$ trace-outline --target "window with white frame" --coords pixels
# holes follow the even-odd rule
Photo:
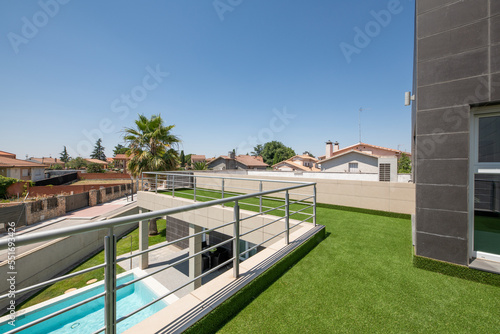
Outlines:
[[[358,163],[356,162],[354,163],[349,163],[349,172],[352,173],[358,172]]]
[[[484,109],[482,108],[476,109],[471,124],[470,169],[469,182],[471,186],[469,196],[469,216],[470,222],[469,229],[472,239],[470,243],[471,247],[471,256],[492,261],[500,262],[500,112],[498,107]]]

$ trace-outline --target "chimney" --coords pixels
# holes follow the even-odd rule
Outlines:
[[[333,153],[333,150],[332,143],[330,140],[326,142],[326,152],[325,159],[327,159],[331,157]]]
[[[235,151],[234,150],[232,151],[227,152],[229,153],[230,160],[231,159],[235,159]]]
[[[339,150],[339,144],[337,140],[334,144],[334,148],[333,151],[336,152]]]

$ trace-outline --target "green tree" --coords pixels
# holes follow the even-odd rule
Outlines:
[[[294,150],[291,148],[286,146],[282,143],[278,141],[272,141],[264,144],[261,154],[265,163],[271,166],[272,165],[279,162],[287,159],[296,155]]]
[[[263,147],[264,149],[263,145],[259,144],[258,145],[254,147],[254,151],[251,152],[251,155],[254,156],[260,156],[262,155]]]
[[[186,161],[186,157],[183,150],[181,150],[180,156],[179,161],[180,159],[180,166],[184,168],[184,166],[185,168],[187,163]]]
[[[87,166],[87,161],[80,157],[76,157],[76,158],[70,160],[67,165],[68,165],[69,168],[75,169],[79,169]]]
[[[288,147],[281,147],[276,150],[273,158],[272,165],[276,164],[280,162],[288,159],[296,155],[293,149],[292,149]]]
[[[60,160],[64,162],[65,163],[67,163],[71,158],[67,152],[66,146],[65,145],[63,150],[60,154]]]
[[[93,159],[97,159],[99,160],[106,161],[106,157],[104,152],[105,148],[102,145],[102,140],[100,137],[96,142],[94,149],[90,157]]]
[[[18,182],[20,182],[22,181],[14,178],[7,177],[0,175],[0,197],[7,197],[7,188],[11,185]]]
[[[61,170],[63,169],[62,165],[58,164],[55,164],[49,167],[51,168],[48,169],[55,170]]]
[[[114,148],[113,155],[114,153],[114,157],[115,156],[119,154],[125,154],[127,152],[128,148],[120,144],[117,144]]]
[[[178,152],[172,148],[180,143],[180,139],[170,132],[176,125],[163,126],[163,120],[160,115],[152,115],[149,119],[143,115],[139,115],[139,119],[135,121],[136,129],[132,128],[126,128],[124,138],[129,147],[127,154],[132,157],[129,163],[128,167],[133,176],[137,176],[146,171],[156,171],[175,170],[177,165],[178,157]]]
[[[104,169],[103,168],[100,164],[96,163],[89,163],[87,167],[87,172],[90,173],[104,173]]]
[[[179,144],[181,140],[170,132],[176,125],[164,126],[161,115],[152,115],[149,119],[144,115],[139,115],[139,119],[135,121],[136,128],[126,128],[124,138],[129,148],[126,154],[132,157],[129,162],[128,168],[132,175],[137,177],[143,172],[149,171],[176,170],[178,158],[178,153],[173,147]],[[158,234],[157,226],[156,222],[158,218],[150,219],[149,228],[149,234],[152,235]]]
[[[409,156],[407,154],[403,153],[402,154],[398,161],[398,173],[404,173],[408,174],[411,173],[412,168],[411,164],[411,160]]]
[[[207,170],[208,168],[208,164],[204,161],[198,161],[193,164],[193,169],[196,170]]]

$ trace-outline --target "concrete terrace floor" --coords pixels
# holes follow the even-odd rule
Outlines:
[[[181,250],[174,246],[169,246],[149,252],[149,265],[147,269],[144,269],[145,272],[150,273],[165,267],[172,263],[182,260],[188,256],[188,249]],[[170,291],[175,289],[185,283],[189,282],[189,263],[186,261],[176,266],[160,272],[152,276],[153,278]],[[202,284],[205,284],[221,274],[228,269],[221,268],[221,269],[215,271],[202,278]],[[180,298],[190,293],[191,289],[187,286],[175,292],[174,295]],[[130,260],[125,260],[118,263],[124,270],[130,270]],[[139,257],[134,257],[132,260],[132,268],[139,268]],[[156,247],[162,244],[161,243],[154,246]]]

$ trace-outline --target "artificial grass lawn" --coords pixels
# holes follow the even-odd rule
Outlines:
[[[310,208],[305,209],[306,207],[312,204],[311,199],[307,200],[307,204],[299,203],[290,204],[290,214],[290,218],[300,221],[310,217],[301,213],[312,214],[314,209]],[[218,192],[204,190],[198,188],[196,191],[197,201],[204,202],[222,198],[222,194]],[[240,209],[259,212],[259,197],[254,198],[250,198],[239,201]],[[267,196],[263,196],[263,211],[264,211],[284,205],[284,199]],[[174,196],[193,200],[194,192],[192,189],[182,189],[180,190],[175,190]],[[283,217],[285,214],[284,207],[267,212],[267,214]],[[228,198],[243,195],[243,193],[229,192],[224,192],[224,198]],[[158,191],[159,194],[172,195],[172,191]],[[230,207],[234,207],[234,202],[229,202],[224,205]],[[292,199],[290,194],[290,203],[296,202],[300,198]],[[291,214],[296,211],[301,210],[301,208],[305,210],[295,214]],[[300,199],[307,197],[309,196],[301,196]],[[312,223],[312,218],[307,221]]]
[[[219,333],[328,333],[337,332],[360,333],[452,332],[459,333],[489,333],[498,332],[500,328],[500,288],[416,268],[412,264],[411,224],[408,219],[392,218],[318,207],[318,223],[326,225],[327,237],[264,291],[258,295],[232,319],[219,329]]]
[[[80,288],[86,286],[86,282],[92,279],[96,279],[99,281],[104,279],[104,268],[100,268],[56,283],[42,290],[21,304],[18,310],[31,306],[52,298],[62,295],[67,290],[71,288]],[[159,234],[154,236],[149,236],[149,245],[151,246],[166,241],[166,223],[164,219],[157,220],[157,225]],[[94,266],[104,263],[104,251],[101,251],[74,269],[70,273],[76,272]],[[117,242],[117,255],[130,254],[130,237],[126,237],[125,239],[122,239]],[[132,237],[132,250],[138,250],[139,232],[138,228],[127,234]],[[118,266],[116,267],[117,275],[125,271],[125,270]]]

